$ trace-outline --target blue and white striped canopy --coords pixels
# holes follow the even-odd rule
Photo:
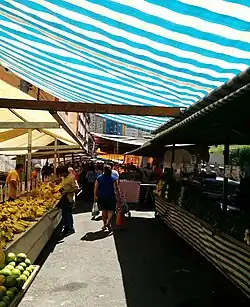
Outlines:
[[[96,0],[14,0],[0,0],[0,56],[1,64],[31,83],[61,99],[72,102],[76,101],[123,104],[188,107],[250,65],[250,0]],[[140,129],[153,130],[165,122],[167,118],[109,115],[102,115],[106,118],[112,119]]]

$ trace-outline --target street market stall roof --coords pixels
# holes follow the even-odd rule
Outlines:
[[[11,109],[0,109],[0,128],[2,124],[6,125],[9,123],[11,128],[7,129],[0,129],[0,155],[20,155],[27,154],[28,133],[28,129],[22,128],[12,129],[11,127],[19,123],[26,123],[26,124],[38,122],[39,127],[39,122],[51,124],[55,124],[56,127],[57,122],[49,112],[45,111],[36,111],[17,109],[19,110]],[[36,147],[37,149],[31,151],[33,152],[37,151],[39,147],[44,147],[57,139],[67,145],[74,146],[80,148],[80,147],[72,137],[62,128],[58,124],[58,128],[52,129],[32,129],[32,147]],[[0,81],[0,97],[5,98],[13,98],[32,99],[29,95],[10,85],[1,80]]]
[[[139,147],[144,144],[147,140],[145,139],[140,139],[131,137],[103,134],[93,133],[96,145],[101,149],[101,151],[108,153],[114,153],[124,154],[125,152],[133,150]]]
[[[156,106],[174,106],[186,108],[192,105],[248,67],[250,63],[250,39],[248,34],[250,9],[249,0],[218,1],[178,0],[167,1],[159,0],[149,1],[119,0],[109,1],[89,0],[41,1],[35,0],[29,1],[23,0],[13,1],[7,0],[0,4],[0,63],[19,76],[40,88],[65,101],[110,104]],[[103,114],[101,116],[138,128],[152,131],[166,122],[167,118],[148,116],[135,116]]]
[[[242,87],[246,85],[250,82],[250,68],[246,69],[246,70],[216,89],[200,100],[196,103],[192,105],[188,108],[183,111],[181,117],[178,117],[168,121],[154,131],[155,134],[162,132],[170,127],[175,125],[191,115],[212,104],[220,99],[224,98],[229,95],[238,90]]]
[[[146,155],[150,152],[164,152],[166,144],[185,143],[191,143],[207,145],[232,144],[250,144],[249,116],[250,112],[250,106],[249,102],[250,96],[250,83],[240,89],[224,98],[219,100],[195,113],[173,126],[158,134],[150,141],[146,143],[137,150],[132,153],[135,154]]]
[[[149,141],[140,147],[124,154],[128,155],[132,155],[148,157],[161,158],[165,155],[164,154],[167,150],[171,151],[175,148],[176,149],[183,149],[195,147],[197,146],[194,144],[176,144],[173,146],[174,145],[157,146],[153,148],[152,143]]]

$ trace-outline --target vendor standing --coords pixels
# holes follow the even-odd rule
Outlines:
[[[146,167],[143,168],[142,174],[143,178],[142,176],[142,181],[145,183],[149,183],[152,179],[152,177],[153,171],[151,166],[150,163],[147,163]]]
[[[17,198],[17,193],[18,185],[20,182],[20,176],[23,171],[23,164],[17,164],[15,170],[11,170],[8,175],[6,179],[6,187],[9,187],[9,201],[13,201],[14,200]]]
[[[42,167],[38,164],[36,164],[34,169],[31,174],[31,180],[33,181],[40,180],[41,178],[41,171]]]

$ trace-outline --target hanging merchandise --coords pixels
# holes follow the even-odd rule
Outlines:
[[[229,165],[225,165],[225,169],[224,176],[226,178],[230,178],[231,176],[231,166]]]
[[[232,166],[231,174],[232,178],[233,179],[237,181],[240,179],[240,167],[238,166]]]

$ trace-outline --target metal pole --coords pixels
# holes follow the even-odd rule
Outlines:
[[[31,170],[32,166],[31,162],[32,156],[31,152],[32,146],[32,131],[30,128],[28,131],[28,156],[27,173],[27,181],[30,181],[31,179]]]
[[[229,143],[227,140],[226,143],[224,145],[224,153],[223,151],[224,157],[224,174],[223,191],[223,212],[225,213],[227,212],[228,194],[228,179],[225,175],[226,166],[228,166],[229,162]]]
[[[172,147],[172,152],[171,163],[171,167],[172,175],[174,173],[173,166],[173,164],[175,160],[175,144],[173,144]]]
[[[60,166],[60,154],[58,150],[57,154],[58,154],[57,160],[58,158],[58,166]]]
[[[56,175],[56,171],[57,157],[57,147],[58,143],[56,138],[54,144],[54,175]]]
[[[37,91],[37,100],[40,100],[40,88],[38,88]]]

